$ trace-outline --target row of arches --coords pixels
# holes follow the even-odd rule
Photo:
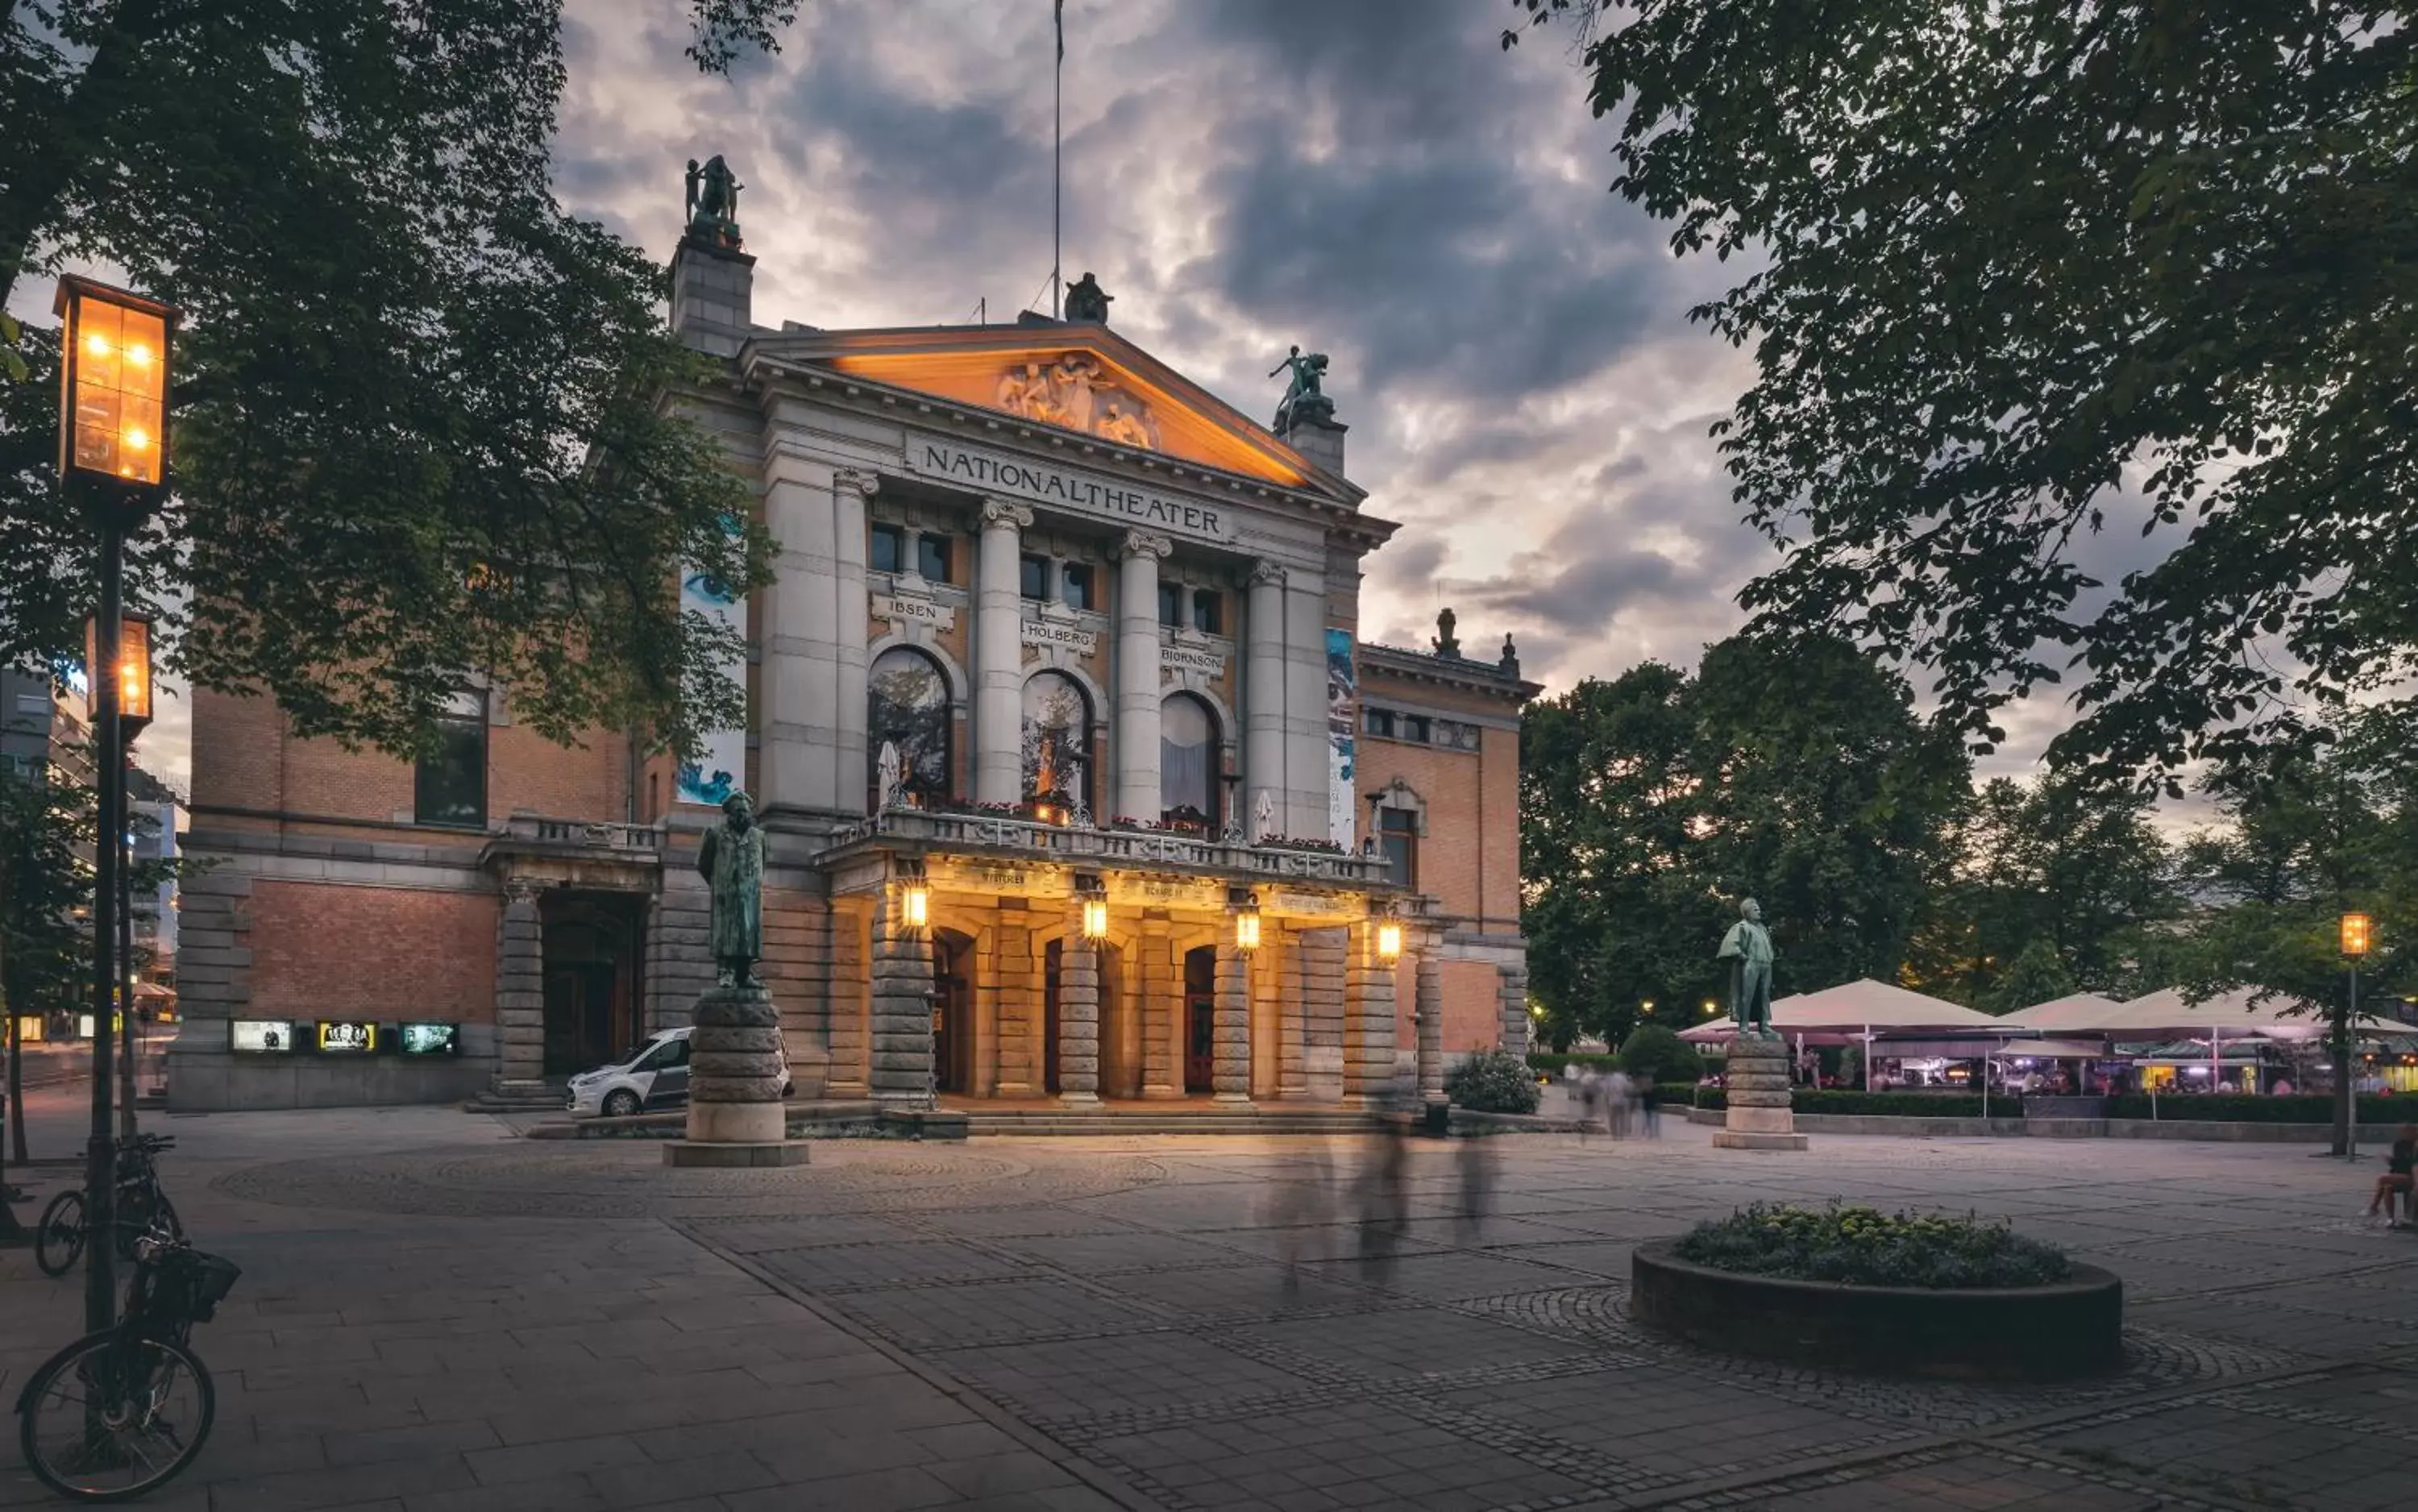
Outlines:
[[[937,659],[913,647],[885,649],[870,665],[868,677],[868,753],[876,758],[884,743],[895,745],[899,755],[901,789],[910,802],[938,807],[956,799],[953,744],[955,697],[946,672]],[[1063,671],[1044,668],[1027,678],[1022,695],[1023,798],[1028,804],[1092,808],[1093,765],[1099,725],[1092,696],[1080,682]],[[1167,695],[1161,705],[1161,821],[1214,831],[1219,822],[1221,729],[1209,702],[1188,692]]]
[[[934,979],[933,1046],[936,1090],[961,1095],[976,1091],[979,1078],[974,1061],[976,997],[973,938],[955,930],[941,927],[932,932]],[[1203,945],[1182,955],[1181,1088],[1188,1095],[1213,1091],[1216,949]],[[1099,1090],[1107,1096],[1134,1096],[1140,1092],[1143,1068],[1120,1048],[1134,1037],[1117,1032],[1119,1017],[1139,1011],[1139,1004],[1125,1001],[1117,986],[1122,977],[1115,944],[1102,944],[1099,972],[1101,985]],[[1049,940],[1043,951],[1041,1091],[1053,1096],[1063,1091],[1058,1061],[1061,1029],[1059,993],[1064,940]]]

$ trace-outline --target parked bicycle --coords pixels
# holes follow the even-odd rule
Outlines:
[[[156,1227],[163,1227],[174,1237],[184,1232],[176,1212],[159,1184],[157,1157],[176,1145],[172,1137],[140,1134],[118,1141],[118,1174],[115,1191],[116,1252],[121,1259],[131,1258],[136,1240]],[[67,1273],[81,1257],[88,1238],[88,1219],[84,1191],[71,1189],[56,1195],[46,1207],[36,1229],[36,1260],[44,1274],[54,1276]]]
[[[195,1250],[183,1239],[158,1227],[137,1240],[123,1316],[114,1327],[88,1335],[56,1352],[29,1378],[16,1401],[23,1458],[39,1480],[63,1496],[86,1501],[119,1501],[140,1496],[176,1477],[199,1455],[214,1422],[215,1394],[211,1376],[189,1346],[193,1323],[209,1321],[241,1273],[232,1261]]]

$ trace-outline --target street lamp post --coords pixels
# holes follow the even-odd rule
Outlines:
[[[134,850],[130,809],[122,800],[117,903],[117,981],[119,1009],[114,1031],[119,1035],[116,1124],[118,1137],[130,1139],[136,1132],[137,1039],[135,1007],[135,965],[132,934]],[[120,738],[115,756],[122,781],[131,766],[133,742],[152,720],[152,620],[147,615],[127,614],[120,617],[115,668]],[[94,715],[93,694],[99,680],[98,620],[88,620],[86,630],[87,716]],[[97,1021],[96,1033],[104,1032]]]
[[[126,812],[121,679],[123,625],[123,563],[125,538],[158,509],[168,479],[167,392],[176,312],[169,306],[84,278],[62,277],[54,309],[63,319],[59,472],[63,494],[90,515],[100,535],[99,598],[86,669],[99,781],[94,909],[94,1021],[91,1108],[85,1183],[86,1249],[85,1321],[88,1332],[107,1328],[114,1322],[116,1149],[113,1127],[113,1008],[120,985],[115,962]]]
[[[2363,912],[2346,912],[2340,917],[2339,948],[2349,963],[2349,1001],[2347,1010],[2334,1036],[2334,1152],[2347,1159],[2356,1157],[2356,1090],[2351,1084],[2351,1066],[2355,1060],[2359,962],[2370,951],[2372,931],[2370,916]]]

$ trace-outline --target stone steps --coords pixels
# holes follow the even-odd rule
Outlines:
[[[569,1095],[567,1083],[548,1082],[542,1091],[503,1092],[492,1088],[485,1089],[461,1105],[464,1111],[478,1114],[546,1112],[562,1112],[566,1107]]]
[[[1333,1107],[1170,1108],[1164,1111],[1092,1110],[1059,1107],[991,1108],[975,1106],[965,1109],[970,1137],[1024,1137],[1187,1134],[1359,1134],[1377,1128],[1376,1116],[1364,1110]]]

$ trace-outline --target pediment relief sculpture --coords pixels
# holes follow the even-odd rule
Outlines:
[[[1023,359],[1011,364],[997,379],[997,408],[1021,418],[1094,435],[1113,444],[1152,451],[1160,449],[1158,428],[1148,405],[1107,376],[1103,364],[1088,352],[1066,352],[1053,360]]]

